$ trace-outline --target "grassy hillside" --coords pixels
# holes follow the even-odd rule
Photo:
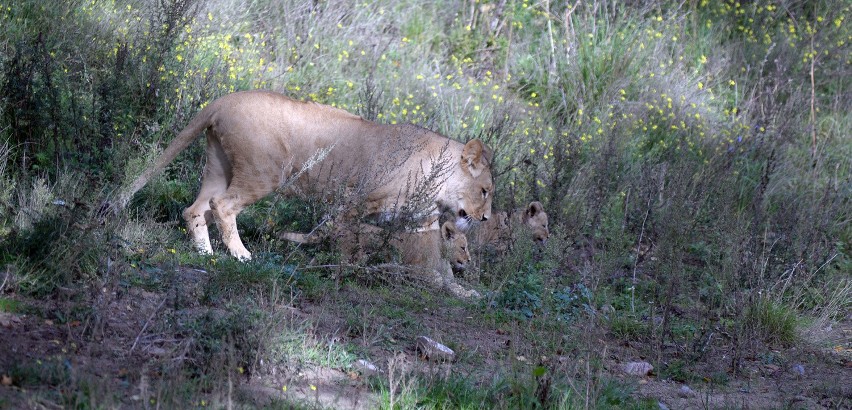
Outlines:
[[[351,398],[350,387],[370,398],[356,406],[394,408],[652,408],[667,397],[650,388],[675,380],[712,395],[765,379],[791,386],[763,403],[804,401],[826,407],[852,405],[849,383],[823,383],[819,380],[851,380],[849,333],[852,298],[852,128],[850,3],[842,1],[530,2],[522,0],[339,2],[275,0],[122,0],[49,2],[22,0],[0,4],[0,325],[0,343],[19,348],[0,352],[0,405],[106,407],[340,406],[319,393]],[[508,210],[541,200],[550,217],[551,238],[543,250],[521,237],[503,258],[474,254],[475,264],[463,278],[487,297],[481,302],[454,301],[404,276],[379,269],[396,258],[391,251],[355,265],[341,264],[334,244],[298,246],[277,239],[277,231],[310,231],[335,206],[315,200],[272,196],[244,212],[238,221],[246,245],[257,258],[246,265],[230,259],[219,242],[215,257],[198,256],[189,246],[179,213],[195,199],[205,144],[198,141],[135,197],[126,213],[103,223],[95,215],[104,201],[139,174],[205,103],[228,93],[259,87],[342,108],[383,124],[415,123],[461,141],[480,137],[494,150],[495,209]],[[453,365],[431,366],[417,360],[412,340],[427,333],[456,349],[460,358]],[[652,377],[624,377],[620,364],[645,360],[655,367]],[[359,374],[354,367],[359,358],[379,364],[379,375]],[[721,396],[719,406],[761,399]],[[328,372],[340,372],[343,380],[318,388],[315,380],[335,380]],[[809,370],[796,378],[788,370],[797,364]]]

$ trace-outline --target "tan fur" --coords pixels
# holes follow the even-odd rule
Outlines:
[[[548,217],[541,203],[533,200],[525,209],[515,209],[510,218],[505,211],[494,212],[488,220],[479,224],[472,236],[472,241],[477,248],[488,250],[501,254],[507,251],[517,231],[522,230],[528,231],[534,241],[541,243],[545,243],[549,236]]]
[[[465,271],[471,258],[468,248],[468,237],[452,222],[447,221],[442,225],[440,231],[410,232],[398,233],[389,244],[400,252],[401,262],[436,288],[443,288],[456,296],[466,298],[480,296],[475,290],[466,290],[456,282],[453,273]],[[358,227],[359,233],[346,229],[336,230],[333,234],[340,247],[341,259],[351,262],[365,258],[365,254],[380,233],[380,228],[363,224]],[[283,233],[278,236],[283,239],[300,243],[317,243],[322,239],[323,233],[316,233],[312,235],[297,233]]]
[[[401,239],[400,247],[403,263],[417,270],[422,270],[425,277],[434,287],[443,287],[455,296],[463,298],[478,298],[482,296],[474,289],[466,289],[457,283],[452,272],[464,270],[470,259],[470,255],[467,249],[467,237],[450,222],[445,222],[441,227],[440,231],[434,231],[418,233],[406,233]]]
[[[241,259],[250,259],[251,255],[240,240],[235,218],[243,209],[287,183],[293,182],[287,193],[304,195],[323,194],[335,188],[363,192],[363,212],[393,216],[397,205],[408,199],[411,181],[429,175],[444,154],[450,165],[444,182],[434,187],[434,200],[427,214],[438,215],[442,209],[452,211],[461,227],[471,219],[484,220],[490,217],[493,186],[490,168],[491,152],[481,141],[475,140],[462,144],[425,129],[411,125],[383,125],[370,122],[342,110],[316,103],[296,101],[280,94],[264,91],[247,91],[226,95],[208,104],[169,145],[153,165],[147,169],[119,197],[116,209],[123,208],[132,196],[188,146],[201,132],[206,131],[207,143],[206,151],[207,159],[197,200],[182,213],[192,238],[200,252],[212,253],[207,225],[215,219],[230,254]],[[319,165],[309,168],[304,166],[324,150],[329,151]],[[423,228],[439,232],[436,222]]]

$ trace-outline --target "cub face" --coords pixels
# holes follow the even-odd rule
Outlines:
[[[444,256],[450,263],[453,272],[458,273],[464,271],[471,259],[468,247],[468,241],[466,235],[456,227],[454,223],[447,221],[441,227],[441,235],[444,251]]]
[[[523,216],[523,221],[530,230],[535,241],[541,243],[545,243],[549,236],[548,221],[548,216],[541,203],[537,201],[532,201],[525,210]]]

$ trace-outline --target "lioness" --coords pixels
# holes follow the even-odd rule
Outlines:
[[[499,254],[507,251],[516,231],[520,229],[527,230],[534,241],[544,244],[549,237],[548,216],[540,202],[534,200],[523,210],[515,209],[510,217],[506,211],[495,212],[487,221],[480,223],[472,235],[472,239],[478,248],[494,251]]]
[[[467,236],[452,222],[448,221],[441,225],[440,234],[436,231],[414,232],[402,232],[395,235],[389,244],[399,251],[402,263],[415,274],[437,288],[443,288],[458,297],[467,298],[481,296],[474,290],[466,290],[456,282],[453,273],[464,271],[469,263],[471,258],[468,248]],[[342,260],[351,261],[362,258],[375,244],[370,242],[377,239],[381,229],[368,225],[359,225],[360,233],[341,228],[330,234],[335,236],[340,248]],[[318,243],[324,234],[281,233],[280,238],[300,243]]]
[[[333,185],[364,193],[363,210],[369,213],[393,216],[409,196],[412,183],[439,173],[429,205],[422,218],[448,210],[452,211],[459,227],[466,227],[471,219],[485,221],[490,217],[493,186],[490,169],[491,151],[480,141],[475,139],[463,144],[423,128],[411,125],[385,125],[374,123],[340,109],[316,103],[297,101],[273,92],[256,90],[230,94],[213,101],[200,111],[167,147],[151,167],[147,168],[118,198],[117,209],[123,208],[133,195],[205,131],[207,136],[206,157],[200,191],[194,203],[182,213],[193,241],[201,253],[212,253],[207,226],[213,219],[217,223],[224,243],[234,257],[245,260],[252,258],[237,232],[236,217],[243,209],[284,185],[293,184],[286,192],[300,194],[323,193],[334,189]],[[422,229],[438,232],[437,217],[434,222]],[[447,169],[437,169],[445,163]]]

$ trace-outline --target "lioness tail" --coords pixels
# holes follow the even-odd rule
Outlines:
[[[214,111],[210,105],[196,115],[184,129],[169,144],[164,151],[156,160],[153,165],[145,169],[140,176],[136,178],[132,184],[121,193],[117,202],[112,206],[115,213],[125,208],[134,194],[147,184],[152,178],[160,172],[197,138],[210,124],[210,120]]]

